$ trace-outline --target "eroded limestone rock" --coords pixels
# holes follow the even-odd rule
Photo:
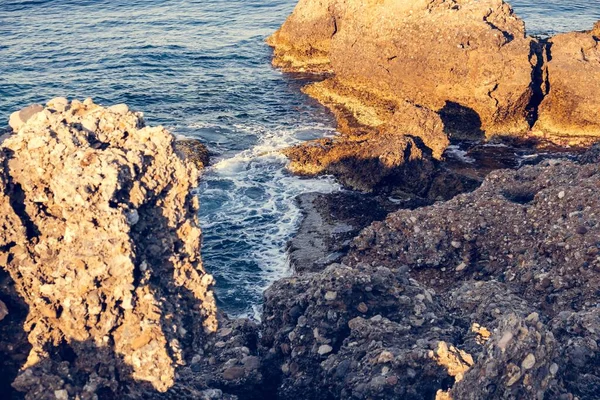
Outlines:
[[[558,137],[563,142],[569,144],[579,144],[595,140],[600,136],[600,77],[600,21],[590,32],[574,32],[558,35],[550,39],[547,44],[545,88],[548,92],[540,106],[538,120],[534,128],[537,133],[544,136]]]
[[[66,103],[55,98],[47,108],[33,115],[1,144],[0,161],[3,166],[0,177],[1,266],[10,273],[19,294],[30,308],[24,327],[32,347],[28,359],[14,385],[30,399],[54,398],[58,396],[93,398],[98,390],[120,393],[130,382],[145,383],[154,390],[163,392],[174,386],[176,366],[185,364],[190,349],[200,347],[206,333],[216,330],[216,309],[211,287],[213,280],[203,269],[199,254],[201,233],[197,221],[198,200],[189,192],[197,183],[198,171],[192,164],[183,161],[174,152],[172,135],[161,127],[146,127],[141,116],[121,106],[106,109],[90,101]]]
[[[534,48],[537,42],[525,35],[524,22],[514,15],[509,5],[500,0],[473,1],[461,0],[446,1],[406,0],[366,1],[307,0],[299,2],[294,12],[283,25],[269,40],[275,51],[274,64],[290,71],[333,72],[335,82],[364,91],[368,87],[371,95],[383,100],[390,99],[399,101],[408,100],[437,112],[452,104],[479,114],[481,128],[489,136],[497,134],[521,134],[528,131],[528,107],[532,97],[532,77],[537,60]]]

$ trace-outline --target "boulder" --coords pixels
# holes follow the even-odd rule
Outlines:
[[[539,116],[534,128],[537,134],[546,137],[556,137],[566,144],[576,145],[583,144],[596,140],[600,134],[600,21],[593,30],[586,32],[574,32],[558,35],[549,39],[547,46],[546,79],[547,93],[539,108]]]
[[[500,0],[471,1],[467,0],[439,1],[417,0],[354,1],[328,0],[302,0],[284,24],[268,41],[274,48],[274,64],[290,71],[333,72],[336,84],[357,89],[381,100],[406,101],[437,111],[446,111],[446,118],[455,119],[474,113],[479,119],[479,125],[469,126],[472,135],[484,132],[487,136],[511,134],[520,135],[529,131],[529,109],[533,96],[532,77],[538,63],[537,42],[525,35],[524,22],[514,15],[509,5]]]
[[[193,163],[201,171],[209,165],[210,159],[210,154],[206,146],[197,139],[188,138],[182,137],[184,138],[177,138],[174,144],[176,151],[184,158]]]
[[[187,362],[209,333],[217,329],[216,308],[211,286],[214,280],[203,269],[199,253],[201,233],[197,221],[198,199],[190,192],[197,184],[198,170],[175,154],[173,136],[161,127],[146,127],[141,115],[121,106],[107,109],[88,101],[84,103],[75,100],[68,104],[58,101],[30,116],[17,132],[4,141],[0,150],[0,266],[9,273],[17,292],[30,309],[22,328],[27,332],[31,350],[13,386],[29,399],[92,398],[99,392],[118,397],[136,385],[155,392],[164,392],[175,386],[175,369]]]

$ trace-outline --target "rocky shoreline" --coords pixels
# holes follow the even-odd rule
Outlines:
[[[588,146],[600,136],[598,92],[598,39],[600,32],[598,23],[591,31],[561,34],[546,40],[527,36],[524,22],[515,15],[509,5],[501,0],[406,1],[392,0],[377,3],[333,0],[324,1],[302,0],[284,24],[267,42],[274,48],[273,65],[286,71],[314,74],[320,81],[306,86],[303,91],[331,109],[337,118],[341,135],[333,139],[319,140],[299,145],[286,151],[291,160],[290,170],[303,175],[332,174],[348,187],[368,192],[407,163],[440,159],[450,143],[459,140],[477,140],[504,137],[528,140],[535,139],[573,146]]]
[[[0,133],[0,347],[0,393],[11,399],[424,399],[531,399],[594,400],[600,392],[600,292],[600,148],[597,144],[584,151],[535,153],[546,141],[585,146],[599,137],[597,91],[599,28],[542,40],[526,36],[524,24],[502,0],[403,1],[301,0],[293,14],[269,42],[274,48],[274,64],[288,71],[316,73],[321,80],[304,88],[337,115],[341,136],[309,142],[287,150],[292,172],[305,175],[334,174],[349,190],[331,194],[304,194],[297,200],[305,216],[288,249],[294,272],[265,291],[262,323],[229,318],[216,309],[211,276],[202,266],[197,197],[192,193],[210,153],[198,142],[178,140],[162,127],[147,127],[142,115],[122,104],[109,107],[60,98],[13,113],[9,130]],[[476,167],[452,157],[448,149],[467,140],[471,144],[467,155],[487,161]],[[531,142],[529,157],[517,160],[508,155],[525,141]]]

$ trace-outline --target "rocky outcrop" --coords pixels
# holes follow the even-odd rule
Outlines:
[[[514,171],[506,170],[491,173],[477,191],[426,207],[394,212],[381,222],[375,222],[354,239],[349,253],[327,266],[296,266],[297,274],[274,284],[266,293],[262,341],[268,378],[281,398],[338,398],[377,399],[395,398],[480,399],[595,398],[600,382],[598,363],[597,333],[600,328],[597,306],[599,251],[598,193],[600,172],[596,147],[577,159],[552,159]]]
[[[599,26],[588,32],[568,33],[543,41],[526,36],[524,24],[503,0],[470,1],[390,0],[380,1],[300,0],[292,14],[267,41],[274,49],[273,65],[286,71],[320,74],[325,80],[308,85],[304,91],[331,109],[337,117],[341,135],[332,139],[314,141],[286,150],[292,172],[305,175],[332,174],[348,187],[369,192],[401,169],[414,169],[411,160],[441,159],[450,139],[477,140],[496,136],[535,137],[565,145],[587,145],[599,139],[597,96]]]
[[[2,167],[0,178],[0,265],[9,273],[16,291],[29,308],[24,324],[31,350],[13,386],[31,399],[94,398],[99,393],[117,396],[130,393],[134,384],[156,392],[165,392],[176,384],[176,367],[186,364],[206,340],[206,333],[217,330],[216,309],[211,287],[213,279],[203,270],[199,254],[201,233],[197,223],[198,200],[189,191],[197,184],[198,172],[190,163],[182,161],[174,152],[172,135],[161,127],[146,127],[140,114],[130,112],[125,104],[104,108],[88,100],[83,102],[54,99],[44,108],[21,119],[16,131],[1,144],[0,159]]]
[[[526,132],[528,128],[527,119],[527,107],[532,97],[531,80],[536,58],[531,49],[535,41],[525,35],[524,23],[513,14],[509,6],[501,0],[475,2],[459,0],[448,2],[389,0],[384,2],[324,1],[299,1],[294,12],[282,27],[268,41],[275,49],[274,64],[290,71],[312,71],[331,70],[335,75],[335,81],[357,88],[369,87],[373,94],[383,99],[408,100],[437,111],[452,103],[474,110],[481,118],[482,128],[488,135]],[[312,54],[320,60],[318,64],[329,68],[313,68]],[[325,57],[329,59],[327,65],[320,61]]]
[[[402,173],[407,163],[414,162],[428,163],[432,158],[440,159],[449,143],[448,137],[443,131],[443,123],[439,116],[430,110],[407,102],[382,101],[375,96],[365,96],[363,92],[330,80],[313,84],[305,88],[306,92],[320,99],[334,111],[338,120],[338,128],[342,135],[336,137],[317,140],[295,146],[284,151],[290,160],[289,170],[302,175],[332,174],[339,178],[340,182],[351,188],[366,191],[370,191],[392,176]]]
[[[342,135],[330,141],[319,141],[295,147],[285,152],[291,159],[290,170],[302,174],[332,173],[348,186],[362,190],[372,188],[385,177],[385,172],[405,167],[405,163],[413,159],[441,158],[450,138],[476,138],[498,135],[523,135],[528,132],[536,88],[532,80],[538,69],[538,43],[533,39],[525,36],[524,24],[502,0],[470,1],[420,1],[388,0],[383,2],[302,0],[285,23],[267,42],[274,47],[274,65],[292,72],[333,73],[332,77],[307,87],[304,91],[333,110],[337,117]]]
[[[597,100],[600,96],[600,21],[592,31],[561,34],[551,38],[547,43],[545,89],[547,93],[539,109],[539,117],[534,129],[540,135],[551,136],[561,138],[563,142],[578,144],[585,140],[590,141],[595,140],[600,134],[600,105]]]
[[[199,140],[185,137],[178,137],[174,144],[176,151],[185,159],[191,162],[201,171],[209,165],[210,159],[210,154],[208,148],[202,143]]]

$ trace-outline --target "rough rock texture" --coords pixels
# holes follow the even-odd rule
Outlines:
[[[448,376],[430,353],[437,347],[440,340],[450,340],[456,329],[446,322],[438,303],[429,292],[406,275],[407,269],[401,267],[389,268],[362,265],[354,268],[333,263],[322,272],[297,276],[279,281],[266,291],[262,345],[270,350],[265,357],[265,363],[272,375],[270,382],[279,383],[278,392],[279,398],[327,398],[327,392],[334,398],[389,398],[393,397],[423,399],[432,398],[437,390],[446,387],[439,377]]]
[[[600,21],[592,31],[561,34],[551,38],[547,43],[546,80],[545,84],[547,93],[539,109],[539,118],[534,128],[539,134],[563,137],[563,141],[579,143],[584,139],[592,140],[600,135],[600,105],[598,101],[600,97]]]
[[[471,278],[482,280],[493,278],[521,286],[520,294],[540,308],[553,315],[567,307],[586,308],[592,300],[581,293],[592,295],[599,268],[597,239],[600,234],[598,192],[600,173],[597,163],[581,165],[571,161],[549,160],[537,166],[528,166],[515,171],[497,171],[488,175],[481,188],[471,194],[460,195],[449,201],[413,211],[401,211],[391,215],[383,222],[374,224],[362,232],[354,244],[354,251],[348,256],[348,262],[355,263],[368,261],[387,266],[402,263],[410,265],[418,279],[438,289],[447,289],[459,278]]]
[[[353,241],[349,255],[328,266],[297,266],[295,276],[277,282],[266,292],[262,341],[266,377],[281,398],[426,399],[596,399],[600,383],[598,290],[600,265],[600,195],[600,154],[595,147],[581,157],[548,160],[513,171],[508,170],[492,172],[477,191],[426,207],[394,212],[383,221],[373,223]]]
[[[349,188],[370,191],[402,169],[415,170],[414,161],[441,159],[451,139],[478,139],[500,135],[525,136],[535,118],[542,90],[540,84],[544,56],[539,42],[526,36],[524,23],[514,15],[509,5],[500,0],[471,1],[389,0],[381,1],[301,0],[290,17],[267,42],[274,47],[274,65],[290,72],[327,73],[328,79],[307,86],[304,91],[331,109],[337,117],[341,135],[335,138],[314,141],[285,150],[292,172],[305,175],[333,174]]]
[[[200,171],[209,165],[210,159],[210,154],[206,146],[198,140],[189,138],[182,137],[177,139],[174,144],[176,151],[185,159],[193,163]]]
[[[428,162],[431,158],[441,159],[443,153],[449,144],[448,136],[444,133],[442,119],[431,110],[404,101],[400,102],[389,100],[382,101],[375,96],[365,96],[363,92],[330,80],[309,85],[304,91],[318,98],[332,109],[337,117],[340,136],[308,142],[285,150],[290,160],[289,169],[295,173],[305,175],[313,175],[328,173],[337,176],[344,185],[356,189],[369,191],[389,177],[405,169],[407,163],[414,161]]]
[[[175,384],[175,368],[186,363],[190,355],[188,350],[201,346],[207,333],[217,329],[215,301],[211,290],[212,277],[203,271],[199,253],[201,233],[197,223],[198,200],[189,192],[197,183],[198,172],[190,163],[184,162],[173,152],[173,136],[162,128],[145,127],[140,114],[130,112],[125,104],[103,109],[89,100],[83,102],[54,99],[44,110],[33,115],[12,135],[3,141],[0,153],[2,168],[0,175],[0,265],[10,274],[17,292],[29,308],[24,327],[32,348],[14,387],[31,399],[79,397],[92,399],[98,393],[117,395],[128,391],[128,384],[133,382],[157,392],[165,392]]]
[[[525,35],[524,23],[513,14],[509,6],[501,0],[472,1],[466,0],[438,1],[420,0],[416,1],[400,0],[373,1],[303,0],[284,24],[268,41],[275,49],[274,64],[288,71],[334,72],[334,82],[359,89],[369,87],[372,95],[401,102],[406,99],[436,111],[450,105],[458,105],[463,109],[474,110],[481,119],[482,129],[490,136],[494,134],[522,134],[528,130],[528,107],[533,95],[532,76],[537,60],[534,50],[536,42]],[[327,100],[317,94],[318,99]]]

